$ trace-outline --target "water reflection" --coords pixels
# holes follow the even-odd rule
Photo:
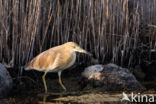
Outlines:
[[[59,97],[63,97],[64,95],[64,93],[49,93],[45,94],[39,94],[38,97],[39,97],[43,100],[40,100],[40,103],[45,104],[46,104],[50,102],[56,102],[55,99]]]
[[[43,97],[43,104],[46,104],[46,102],[48,95],[45,94]]]

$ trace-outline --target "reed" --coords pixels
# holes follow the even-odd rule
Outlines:
[[[151,0],[147,2],[147,0],[1,0],[0,3],[0,62],[4,64],[9,67],[19,67],[19,68],[25,64],[31,59],[39,53],[51,47],[64,43],[68,41],[73,41],[80,45],[80,46],[94,54],[94,57],[98,59],[100,63],[110,62],[132,67],[136,64],[139,64],[139,61],[136,62],[135,60],[141,60],[141,53],[147,50],[150,54],[150,50],[156,48],[156,0]],[[90,63],[89,58],[83,55],[81,58],[85,64],[86,62]]]

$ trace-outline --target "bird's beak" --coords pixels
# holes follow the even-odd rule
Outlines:
[[[77,50],[78,52],[87,54],[91,56],[92,56],[92,54],[83,49],[79,47]]]

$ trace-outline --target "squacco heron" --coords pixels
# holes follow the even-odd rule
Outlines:
[[[83,49],[79,47],[76,43],[72,42],[68,42],[66,43],[65,43],[61,45],[51,48],[41,53],[30,61],[29,63],[25,65],[25,70],[33,69],[39,71],[43,71],[44,73],[42,77],[43,82],[45,90],[45,93],[47,93],[47,87],[45,79],[46,74],[49,72],[58,72],[58,78],[59,76],[58,80],[62,88],[66,91],[66,87],[63,84],[61,78],[61,72],[66,69],[70,67],[75,63],[76,57],[76,52],[84,53],[87,54],[91,54],[89,53]]]

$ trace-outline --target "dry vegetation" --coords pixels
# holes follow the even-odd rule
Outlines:
[[[141,60],[141,54],[145,51],[149,53],[147,57],[150,61],[150,50],[156,48],[156,0],[150,0],[150,2],[147,0],[82,0],[0,0],[0,62],[4,64],[9,67],[15,67],[15,66],[19,68],[25,64],[31,59],[39,53],[49,48],[63,43],[69,41],[74,41],[84,48],[93,53],[96,58],[101,62],[99,63],[111,62],[132,67],[136,64],[139,64],[139,60]],[[83,56],[84,61],[89,59],[87,57]]]

